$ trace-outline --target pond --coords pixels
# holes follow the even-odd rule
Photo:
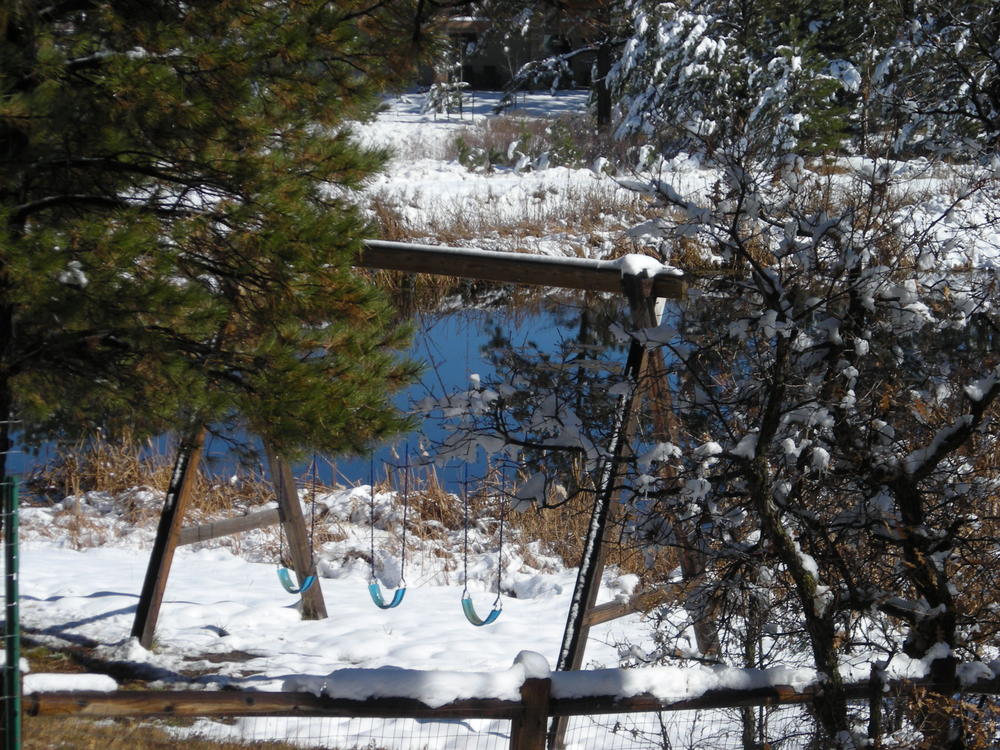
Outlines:
[[[611,359],[613,367],[625,361],[625,346],[608,334],[608,327],[622,315],[618,301],[603,297],[543,297],[532,311],[515,310],[505,307],[460,307],[446,313],[420,315],[414,320],[416,331],[410,356],[426,364],[422,379],[396,398],[397,406],[420,419],[417,430],[375,450],[374,467],[377,480],[409,461],[417,476],[425,476],[429,470],[446,489],[457,492],[467,474],[471,479],[485,476],[490,458],[481,447],[473,460],[440,460],[438,449],[456,420],[442,420],[439,415],[424,419],[421,407],[455,393],[466,391],[477,382],[488,389],[500,380],[522,376],[511,369],[537,361],[546,368],[556,368],[561,360],[578,356],[581,341],[589,348],[602,348],[602,355]],[[331,460],[317,457],[316,466],[320,481],[337,481],[348,484],[367,483],[373,467],[369,456]],[[311,461],[294,467],[300,478],[310,473]],[[517,366],[510,358],[517,357]]]
[[[517,309],[498,301],[489,302],[475,299],[455,302],[447,312],[419,315],[414,319],[415,335],[409,356],[426,364],[422,379],[394,399],[399,408],[418,417],[418,429],[376,449],[374,457],[316,457],[292,467],[300,483],[310,481],[314,464],[318,482],[347,484],[368,483],[373,468],[378,481],[409,460],[416,478],[425,479],[431,472],[448,491],[457,492],[467,475],[471,480],[486,475],[489,458],[481,448],[471,460],[434,461],[438,447],[451,430],[440,418],[423,419],[417,406],[469,388],[473,378],[484,386],[495,386],[498,378],[521,379],[525,388],[538,387],[530,372],[516,373],[517,367],[531,369],[534,364],[553,372],[568,359],[579,368],[583,351],[588,362],[602,357],[612,371],[625,360],[625,344],[610,333],[610,327],[622,318],[621,302],[606,295],[536,296],[529,304],[520,299]],[[260,450],[245,434],[222,434],[208,439],[204,452],[205,467],[214,474],[227,477],[239,470],[264,471],[260,459],[247,464],[234,443]],[[57,452],[55,445],[45,444],[34,454],[15,453],[9,457],[10,472],[23,475],[50,460]],[[171,449],[168,436],[153,441],[152,451],[168,454]]]

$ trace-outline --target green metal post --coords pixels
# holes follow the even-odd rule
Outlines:
[[[19,556],[18,545],[18,490],[16,478],[5,478],[1,486],[4,539],[5,576],[5,622],[4,633],[6,652],[6,660],[4,672],[4,750],[21,750],[21,700],[19,604],[18,575]]]

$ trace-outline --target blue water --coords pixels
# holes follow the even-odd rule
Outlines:
[[[497,333],[508,339],[513,347],[556,353],[563,341],[574,340],[578,332],[581,301],[553,302],[544,302],[541,310],[529,313],[498,309],[467,309],[436,315],[421,314],[414,322],[416,330],[413,345],[408,356],[426,364],[422,380],[396,397],[395,404],[405,412],[414,412],[414,405],[428,396],[439,398],[449,393],[469,388],[470,374],[478,374],[485,385],[495,380],[496,374],[484,351]],[[422,446],[433,452],[433,446],[447,434],[437,420],[422,420],[414,431],[378,448],[374,454],[374,472],[378,481],[408,460],[411,465],[425,464],[412,472],[417,480],[426,475],[428,458],[422,456]],[[368,483],[373,463],[370,457],[338,457],[316,456],[293,467],[300,482],[308,483],[314,469],[319,482],[348,484]],[[240,463],[239,453],[233,449],[233,442],[248,444],[259,452],[260,447],[240,433],[210,438],[205,446],[204,455],[207,470],[225,478],[240,470],[267,474],[260,459],[248,465]],[[476,461],[438,464],[432,468],[439,482],[451,491],[457,492],[468,476],[472,481],[486,474],[488,457],[480,453]],[[43,445],[35,455],[14,452],[8,459],[11,474],[24,474],[51,459],[57,452],[53,445]],[[170,440],[165,436],[153,442],[153,450],[169,454]]]
[[[571,303],[535,313],[515,317],[502,310],[469,309],[437,316],[425,315],[414,321],[417,328],[410,356],[426,365],[422,380],[395,398],[396,405],[405,412],[413,412],[415,404],[427,397],[437,398],[469,387],[470,375],[477,374],[484,385],[496,378],[495,369],[485,356],[485,349],[496,332],[506,336],[514,347],[535,347],[543,351],[556,350],[562,340],[575,337],[577,324],[575,306]],[[377,449],[374,455],[374,468],[377,480],[408,461],[412,465],[425,465],[414,472],[418,477],[426,473],[427,453],[433,454],[433,446],[447,434],[437,420],[422,420],[417,430]],[[372,468],[371,458],[355,457],[330,462],[322,458],[317,459],[317,472],[321,480],[349,483],[368,483]],[[488,457],[480,451],[477,461],[469,463],[451,461],[446,464],[435,464],[433,470],[441,484],[456,493],[467,475],[473,480],[486,474]],[[311,471],[311,461],[295,467],[297,475],[304,476]]]

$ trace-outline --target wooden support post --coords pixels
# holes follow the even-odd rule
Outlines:
[[[308,532],[302,512],[301,505],[291,468],[287,461],[277,455],[269,444],[264,444],[272,480],[278,502],[282,528],[289,545],[292,566],[300,584],[309,576],[317,575]],[[327,613],[321,587],[318,581],[302,593],[301,612],[303,619],[310,620],[326,619]]]
[[[609,531],[608,521],[614,501],[619,479],[625,468],[624,461],[635,430],[634,408],[641,399],[641,379],[645,371],[647,348],[637,338],[632,338],[624,375],[633,384],[628,393],[620,397],[616,412],[609,457],[605,459],[578,574],[556,667],[557,671],[577,670],[581,668],[590,627],[587,620],[589,612],[594,608],[604,568]],[[652,288],[652,279],[624,275],[622,282],[630,307],[633,326],[638,329],[654,326],[654,312],[650,295]],[[559,717],[552,725],[548,740],[550,750],[561,749],[566,728],[566,717]]]
[[[205,426],[198,424],[189,428],[181,438],[150,558],[131,633],[132,637],[136,637],[144,648],[148,649],[152,646],[156,625],[184,515],[188,506],[201,457],[205,434]]]
[[[207,523],[198,526],[182,528],[177,542],[180,546],[223,537],[243,532],[271,526],[280,522],[280,512],[276,509],[270,509],[240,516]]]
[[[649,376],[645,379],[652,418],[651,438],[656,441],[677,444],[671,407],[672,399],[662,349],[654,349],[649,356]],[[671,518],[672,526],[679,551],[679,563],[685,588],[694,588],[704,581],[707,562],[705,553],[697,545],[697,540],[689,533],[692,521],[681,521]],[[685,605],[692,619],[698,650],[704,655],[715,655],[719,653],[720,643],[714,616],[690,604],[690,599],[685,599]]]
[[[551,688],[551,680],[532,678],[524,681],[521,688],[522,712],[511,723],[510,750],[544,750],[549,712]]]

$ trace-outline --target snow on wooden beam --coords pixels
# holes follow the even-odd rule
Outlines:
[[[25,695],[23,709],[27,716],[142,717],[170,716],[180,717],[297,716],[368,717],[434,719],[518,719],[524,716],[527,703],[541,703],[539,712],[551,716],[564,716],[731,708],[750,706],[802,704],[812,701],[826,688],[820,683],[798,686],[783,684],[758,685],[744,688],[720,688],[708,690],[699,695],[669,699],[647,694],[625,696],[608,694],[573,697],[549,696],[550,680],[527,680],[524,685],[539,689],[523,690],[519,701],[484,698],[462,699],[433,708],[414,698],[383,697],[360,700],[337,699],[300,692],[211,691],[205,690],[99,692],[95,691],[43,692]],[[955,686],[922,679],[892,680],[877,686],[886,696],[907,696],[918,689],[951,692]],[[1000,695],[1000,679],[984,679],[962,686],[965,694]],[[873,687],[870,681],[843,685],[844,696],[849,700],[863,700],[869,698]],[[562,673],[565,679],[574,680],[574,673]]]
[[[499,282],[621,293],[623,274],[648,273],[652,297],[680,299],[685,289],[685,279],[680,271],[660,264],[647,256],[630,255],[611,261],[491,251],[474,248],[457,248],[375,240],[365,242],[365,248],[357,263],[360,267],[449,276]]]

